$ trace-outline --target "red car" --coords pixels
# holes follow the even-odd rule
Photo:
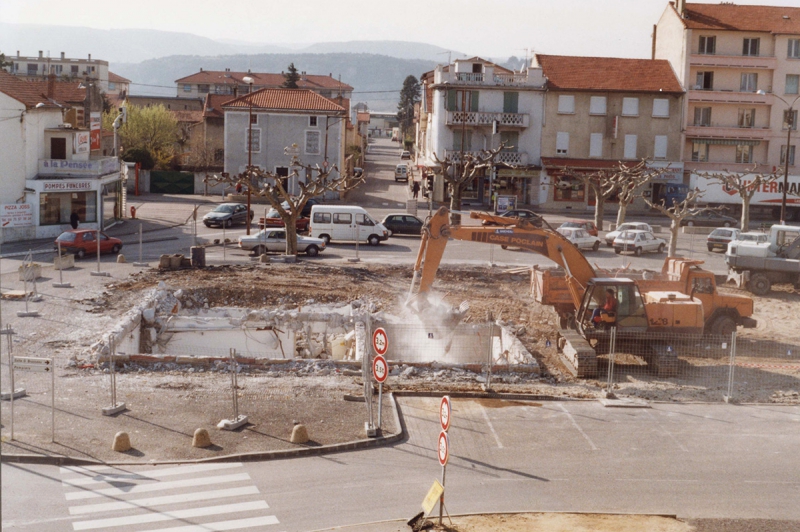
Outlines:
[[[267,212],[266,218],[262,217],[259,218],[259,228],[264,230],[265,227],[283,227],[284,223],[278,212],[274,208]],[[307,232],[310,220],[308,217],[298,217],[296,221],[296,232]]]
[[[594,236],[598,236],[598,230],[593,221],[575,220],[573,221],[564,222],[560,227],[569,228],[577,228],[586,230],[590,235]]]
[[[59,236],[54,243],[54,249],[58,250],[58,245],[60,242],[62,253],[74,253],[77,258],[82,258],[88,254],[96,254],[98,245],[97,235],[99,231],[91,229],[79,229],[66,231]],[[100,231],[100,236],[99,245],[101,253],[111,253],[115,254],[119,252],[123,245],[121,240],[113,237],[111,237]]]

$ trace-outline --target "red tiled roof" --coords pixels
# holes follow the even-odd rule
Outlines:
[[[727,4],[686,4],[683,22],[686,27],[692,29],[765,32],[776,34],[800,34],[800,7],[789,7]]]
[[[320,95],[310,90],[300,89],[262,89],[222,104],[224,108],[248,108],[251,104],[254,108],[271,110],[288,111],[313,111],[343,113],[345,109],[331,100]]]
[[[47,97],[47,81],[28,81],[17,77],[0,69],[0,91],[24,104],[29,108],[35,107],[39,103],[54,105]],[[83,103],[85,99],[85,89],[80,87],[80,82],[61,82],[55,81],[53,100],[61,104],[74,103]]]
[[[202,71],[175,81],[180,84],[187,83],[214,84],[219,85],[231,84],[248,85],[242,79],[248,76],[253,78],[255,86],[270,88],[280,88],[285,80],[283,74],[277,73],[257,73],[222,71]],[[330,76],[305,74],[297,83],[299,88],[316,90],[323,89],[353,91],[352,87]]]
[[[207,94],[204,103],[203,116],[207,118],[224,118],[224,113],[222,110],[222,105],[227,102],[233,99],[233,95],[211,94]]]
[[[370,113],[368,112],[358,112],[357,115],[357,122],[364,122],[368,123],[370,120]]]
[[[562,56],[536,54],[535,58],[547,79],[547,87],[552,90],[568,90],[682,93],[683,89],[675,75],[674,71],[667,60],[631,59],[621,58]]]
[[[131,80],[125,78],[114,73],[110,71],[108,73],[108,81],[114,83],[130,83]]]

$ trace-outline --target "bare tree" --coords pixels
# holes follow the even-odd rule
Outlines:
[[[708,210],[716,210],[709,208],[697,208],[693,206],[696,199],[701,196],[704,192],[697,188],[689,192],[684,200],[678,203],[673,200],[673,205],[668,207],[664,205],[664,202],[658,203],[654,203],[646,198],[642,198],[650,207],[655,209],[667,216],[671,220],[670,229],[670,239],[668,249],[668,256],[675,256],[677,246],[678,234],[680,230],[682,220],[689,215]]]
[[[289,176],[279,176],[271,172],[264,171],[252,165],[239,175],[215,174],[205,178],[205,182],[214,185],[221,183],[234,186],[240,185],[249,189],[251,194],[264,197],[280,216],[285,226],[286,238],[286,255],[297,255],[297,220],[308,200],[329,191],[345,192],[358,186],[363,182],[363,178],[356,179],[340,174],[336,165],[326,169],[304,164],[293,154],[291,165],[292,171]],[[297,182],[300,191],[299,195],[291,195],[283,184],[293,177],[298,177]],[[293,145],[291,150],[287,148],[286,153],[296,152],[297,145]],[[306,181],[298,178],[302,169]],[[330,177],[333,173],[338,177]]]
[[[708,172],[698,173],[699,176],[720,184],[725,189],[737,193],[741,200],[742,206],[740,225],[742,231],[749,231],[749,219],[750,203],[756,191],[764,184],[774,181],[779,177],[775,172],[768,174],[758,173],[751,179],[746,180],[746,177],[752,175],[757,170],[755,165],[751,170],[740,173],[727,171],[721,172]]]
[[[469,153],[464,153],[461,161],[457,163],[450,159],[440,160],[437,155],[433,153],[434,160],[441,168],[441,175],[448,185],[450,196],[450,224],[459,225],[462,217],[458,213],[461,209],[461,201],[464,188],[474,179],[479,170],[493,167],[495,157],[504,149],[505,145],[501,143],[499,147],[491,150],[482,150],[476,155]]]
[[[644,159],[632,166],[628,166],[620,161],[618,173],[610,178],[617,184],[617,195],[619,203],[619,208],[617,213],[616,226],[619,227],[625,220],[628,206],[639,196],[638,189],[664,174],[669,168],[650,168],[647,166],[650,161]]]

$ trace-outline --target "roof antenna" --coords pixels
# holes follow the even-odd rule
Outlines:
[[[445,51],[443,52],[438,53],[435,55],[440,55],[447,54],[448,56],[448,65],[451,64],[451,56],[452,52],[450,51]]]

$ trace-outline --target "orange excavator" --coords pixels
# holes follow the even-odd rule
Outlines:
[[[470,212],[469,217],[497,225],[471,226],[451,225],[449,221],[450,210],[442,206],[425,223],[407,304],[423,313],[448,241],[452,239],[526,249],[545,256],[563,268],[565,275],[552,277],[551,282],[556,283],[569,294],[568,300],[555,305],[562,319],[558,334],[558,345],[565,363],[577,377],[595,377],[597,370],[596,355],[608,353],[612,329],[616,335],[618,347],[625,338],[648,344],[653,355],[648,361],[663,377],[676,373],[677,352],[660,344],[657,339],[667,333],[690,335],[700,335],[704,333],[729,334],[739,326],[754,327],[756,321],[752,320],[753,300],[747,297],[717,294],[713,274],[699,268],[700,261],[668,257],[661,275],[656,279],[638,279],[623,277],[598,277],[594,269],[578,248],[545,222],[541,228],[526,220],[499,216],[484,212]],[[614,312],[599,312],[610,291],[616,301]]]

